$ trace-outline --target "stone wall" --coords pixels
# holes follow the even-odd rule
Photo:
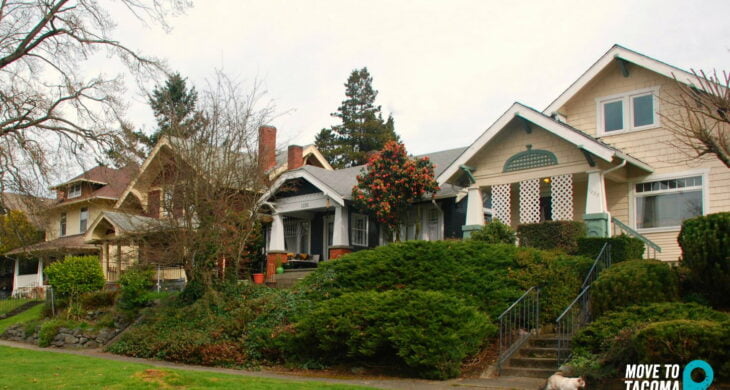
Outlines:
[[[60,327],[50,346],[58,347],[77,348],[98,348],[106,344],[119,333],[121,329],[106,328],[90,330],[91,329],[72,329]],[[19,324],[9,327],[1,337],[8,340],[14,341],[38,344],[38,330],[36,329],[33,334],[27,335],[23,324]]]

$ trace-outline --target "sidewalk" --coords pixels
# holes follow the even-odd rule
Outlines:
[[[0,339],[0,345],[4,346],[45,352],[77,355],[122,362],[145,364],[161,368],[218,373],[245,376],[305,382],[311,381],[366,386],[385,389],[425,389],[429,390],[466,388],[496,390],[505,390],[509,389],[522,390],[536,390],[545,381],[540,379],[526,378],[467,379],[456,379],[444,381],[434,381],[414,379],[339,379],[335,378],[289,375],[265,369],[253,371],[181,364],[157,360],[135,358],[107,353],[98,349],[92,350],[74,350],[51,348],[41,348],[33,345],[8,341]]]

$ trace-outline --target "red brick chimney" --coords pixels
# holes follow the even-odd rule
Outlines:
[[[260,169],[265,173],[275,167],[276,161],[276,135],[277,129],[272,126],[261,126],[259,129],[259,148],[258,152],[259,164]]]
[[[290,145],[288,148],[288,170],[296,169],[303,166],[303,147],[296,145]]]

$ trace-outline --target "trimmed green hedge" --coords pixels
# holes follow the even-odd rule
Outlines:
[[[724,212],[689,219],[684,222],[678,240],[682,250],[682,265],[689,269],[689,282],[692,288],[703,295],[715,306],[730,308],[730,213]]]
[[[628,260],[640,259],[644,256],[645,244],[639,239],[621,233],[621,235],[608,238],[602,237],[582,237],[578,239],[578,246],[576,254],[585,256],[594,259],[598,256],[605,243],[610,243],[611,247],[611,253],[612,263],[616,263]]]
[[[714,369],[719,378],[730,378],[730,322],[721,322],[702,320],[693,320],[679,319],[674,320],[652,323],[639,330],[632,339],[632,345],[638,357],[638,362],[656,364],[679,364],[684,365],[693,360],[700,359],[709,363]]]
[[[491,244],[510,244],[514,245],[516,240],[516,232],[508,225],[503,223],[498,220],[494,220],[491,222],[486,224],[479,230],[472,232],[470,238],[472,240],[480,241]]]
[[[520,246],[548,250],[556,249],[561,250],[567,253],[575,253],[578,247],[578,239],[586,235],[586,228],[584,222],[574,221],[548,221],[540,223],[519,225],[517,229],[517,234]]]
[[[601,273],[591,287],[591,302],[593,313],[597,317],[606,312],[637,304],[671,301],[679,300],[679,285],[677,275],[667,264],[657,260],[630,260],[613,265]]]
[[[496,334],[497,329],[486,316],[460,299],[436,291],[402,290],[393,290],[383,292],[369,291],[346,294],[320,303],[297,323],[292,334],[282,335],[291,350],[297,350],[302,360],[321,360],[327,363],[335,363],[366,360],[398,367],[425,378],[444,379],[459,375],[462,362],[468,356],[476,353],[485,339]]]

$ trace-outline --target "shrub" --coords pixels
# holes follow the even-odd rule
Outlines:
[[[503,223],[498,220],[493,220],[492,222],[488,223],[478,230],[471,233],[470,239],[491,244],[515,244],[516,234],[512,228],[508,225]]]
[[[517,234],[520,246],[529,247],[548,250],[555,249],[561,250],[567,253],[573,253],[578,249],[578,238],[585,236],[586,228],[584,223],[577,221],[547,221],[540,223],[519,225],[517,229]]]
[[[294,335],[290,337],[289,344],[304,357],[317,357],[329,362],[338,362],[344,360],[363,360],[382,363],[386,362],[406,367],[422,377],[443,379],[458,375],[463,359],[476,352],[486,337],[496,334],[496,327],[490,324],[487,317],[459,299],[438,292],[411,290],[395,290],[383,292],[370,291],[347,294],[320,303],[295,326]]]
[[[591,287],[591,303],[594,316],[599,316],[605,312],[632,305],[678,300],[678,281],[676,273],[666,264],[656,260],[631,260],[616,264],[602,272]]]
[[[583,350],[595,354],[608,352],[622,331],[631,331],[655,322],[675,320],[680,319],[701,321],[703,320],[721,322],[730,320],[730,315],[721,312],[715,311],[708,307],[693,303],[662,302],[645,305],[635,305],[622,310],[608,313],[589,324],[578,332],[573,340],[573,348],[578,351]]]
[[[79,323],[74,321],[59,319],[52,319],[42,323],[39,329],[38,338],[38,345],[41,347],[46,347],[50,346],[53,340],[58,333],[59,329],[63,327],[70,328],[74,328],[80,325]]]
[[[569,256],[560,252],[550,251],[542,251],[531,249],[524,249],[517,252],[515,258],[517,266],[510,272],[510,276],[519,282],[524,291],[533,286],[540,286],[540,309],[541,323],[552,323],[576,296],[593,261],[585,257]]]
[[[297,288],[305,290],[314,300],[319,300],[336,297],[345,293],[371,290],[382,291],[396,289],[413,289],[439,291],[462,297],[489,314],[491,318],[496,318],[504,309],[525,291],[516,280],[509,279],[509,269],[517,267],[515,259],[518,252],[527,250],[504,244],[493,245],[471,240],[461,241],[411,241],[386,245],[370,250],[360,251],[343,256],[334,261],[321,263],[315,271],[298,284]]]
[[[44,270],[49,280],[49,284],[53,286],[55,293],[61,296],[71,297],[75,298],[84,293],[100,290],[104,286],[105,280],[98,256],[80,256],[78,257],[67,257],[63,260],[53,263]]]
[[[93,309],[112,306],[114,305],[117,295],[117,291],[97,291],[95,292],[90,292],[82,295],[80,299],[81,305],[84,309]]]
[[[99,260],[97,256],[82,256],[78,257],[67,257],[63,260],[52,264],[46,268],[45,272],[48,277],[49,283],[54,288],[54,293],[59,296],[68,298],[68,312],[69,316],[77,316],[80,309],[77,303],[78,298],[81,294],[99,290],[104,286],[105,281]]]
[[[134,268],[128,270],[121,275],[120,280],[120,285],[119,306],[124,310],[135,310],[147,306],[151,299],[150,289],[154,286],[153,277],[153,271],[142,269]]]
[[[601,250],[606,242],[610,243],[611,247],[611,254],[612,262],[616,263],[628,260],[639,259],[643,258],[645,247],[644,243],[639,239],[621,233],[621,235],[608,238],[604,237],[582,237],[578,239],[578,246],[576,254],[588,257],[594,259],[599,255]]]
[[[730,378],[730,372],[730,344],[730,322],[720,322],[701,320],[692,320],[681,319],[659,322],[649,324],[637,332],[633,338],[632,345],[636,350],[639,362],[657,364],[686,364],[695,359],[705,360],[718,371],[717,375],[721,378]]]
[[[684,221],[678,240],[682,250],[682,264],[690,269],[690,282],[694,289],[706,296],[712,304],[721,307],[730,307],[730,213],[726,212],[692,218]]]

